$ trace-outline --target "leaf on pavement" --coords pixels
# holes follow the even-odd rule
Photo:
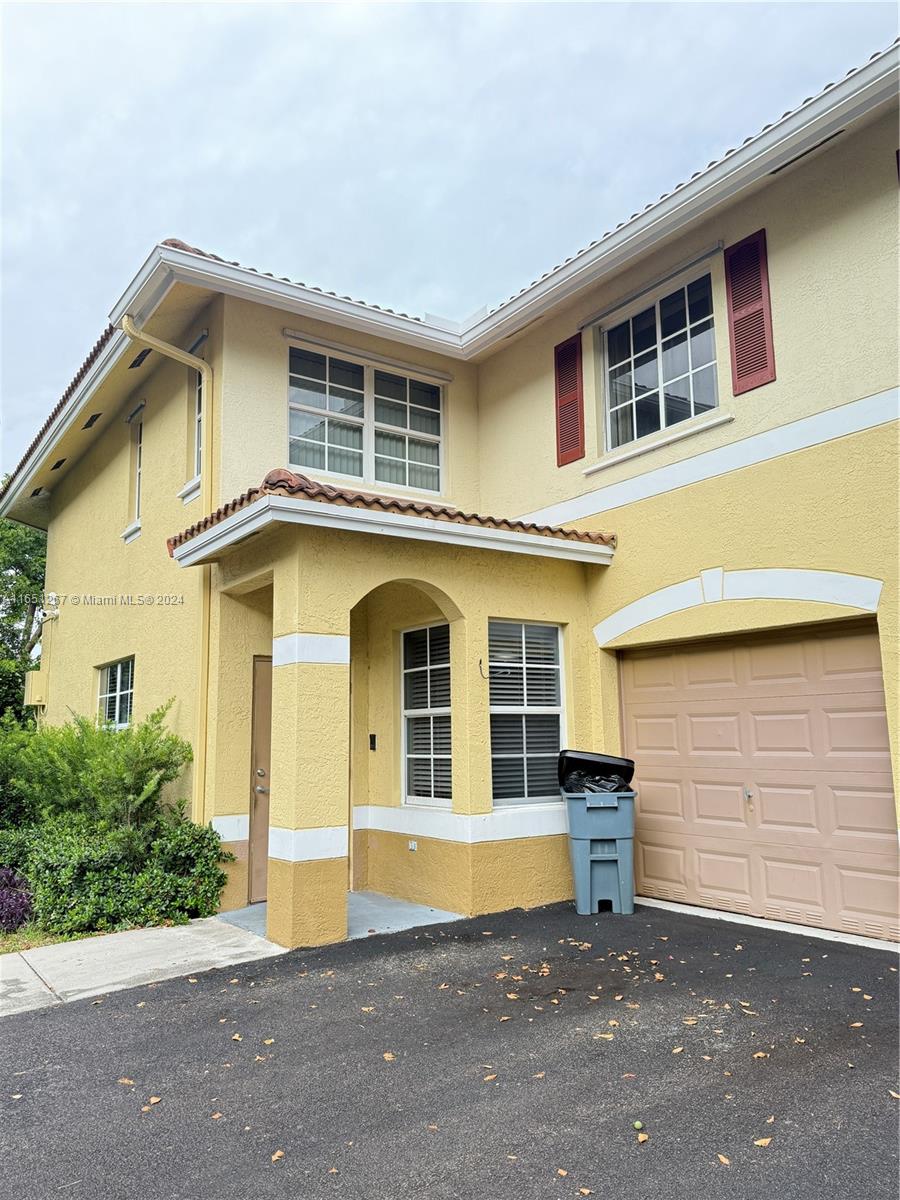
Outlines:
[[[490,1074],[483,1077],[483,1082],[490,1082],[496,1080],[497,1076],[496,1074]]]
[[[116,1083],[127,1086],[132,1086],[135,1082],[131,1079],[123,1076],[118,1079]]]
[[[758,1147],[767,1147],[771,1142],[771,1137],[765,1137],[758,1139],[754,1140],[754,1145]]]
[[[236,1034],[232,1035],[232,1040],[239,1042],[243,1040],[241,1035],[238,1033],[234,1033]]]
[[[383,1053],[383,1059],[388,1062],[395,1061],[395,1056],[392,1052],[388,1051]]]
[[[729,1158],[723,1154],[719,1153],[717,1156],[719,1162],[723,1165],[730,1167],[731,1163]]]
[[[649,1139],[649,1134],[640,1131],[637,1135],[637,1142],[640,1144],[645,1144]]]
[[[273,1163],[278,1161],[284,1157],[284,1151],[279,1149],[274,1152],[271,1156],[271,1160]]]
[[[675,1055],[679,1054],[683,1052],[684,1048],[683,1046],[678,1046],[672,1049],[672,1054]]]

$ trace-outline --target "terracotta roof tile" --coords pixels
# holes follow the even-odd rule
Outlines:
[[[260,486],[251,488],[183,531],[167,540],[169,554],[201,533],[220,523],[233,514],[267,495],[287,496],[333,505],[406,516],[423,517],[437,521],[585,543],[615,547],[617,535],[526,522],[471,513],[436,503],[416,501],[334,487],[284,469],[270,471]]]

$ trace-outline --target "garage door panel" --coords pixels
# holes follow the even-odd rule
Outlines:
[[[897,834],[878,639],[870,629],[817,632],[807,637],[750,638],[738,643],[626,653],[623,660],[623,726],[627,753],[637,760],[636,875],[639,889],[645,894],[879,937],[897,937],[898,867]]]

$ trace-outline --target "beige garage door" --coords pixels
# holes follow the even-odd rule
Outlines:
[[[622,692],[626,753],[637,761],[636,883],[639,894],[883,938],[898,939],[898,858],[896,821],[878,639],[872,627],[713,642],[627,653],[622,656]]]

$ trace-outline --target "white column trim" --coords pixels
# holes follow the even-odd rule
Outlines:
[[[273,826],[269,827],[268,857],[294,863],[347,857],[349,842],[348,828],[345,824],[341,826],[300,829],[289,829]]]
[[[357,806],[353,808],[353,824],[355,829],[369,829],[415,837],[428,837],[440,840],[470,844],[566,834],[568,829],[565,803],[558,802],[496,808],[489,813],[469,815],[429,807],[410,805],[392,806]]]
[[[294,633],[273,638],[273,667],[297,663],[345,665],[350,662],[350,639],[348,635],[342,635],[311,633]]]
[[[214,816],[210,823],[212,827],[219,835],[223,842],[243,841],[249,839],[249,815]]]
[[[807,601],[838,605],[876,613],[883,585],[883,580],[862,576],[822,570],[778,568],[737,570],[731,571],[714,568],[701,571],[698,577],[650,593],[624,606],[597,624],[593,631],[598,645],[603,646],[632,630],[657,619],[707,603],[752,599]]]

